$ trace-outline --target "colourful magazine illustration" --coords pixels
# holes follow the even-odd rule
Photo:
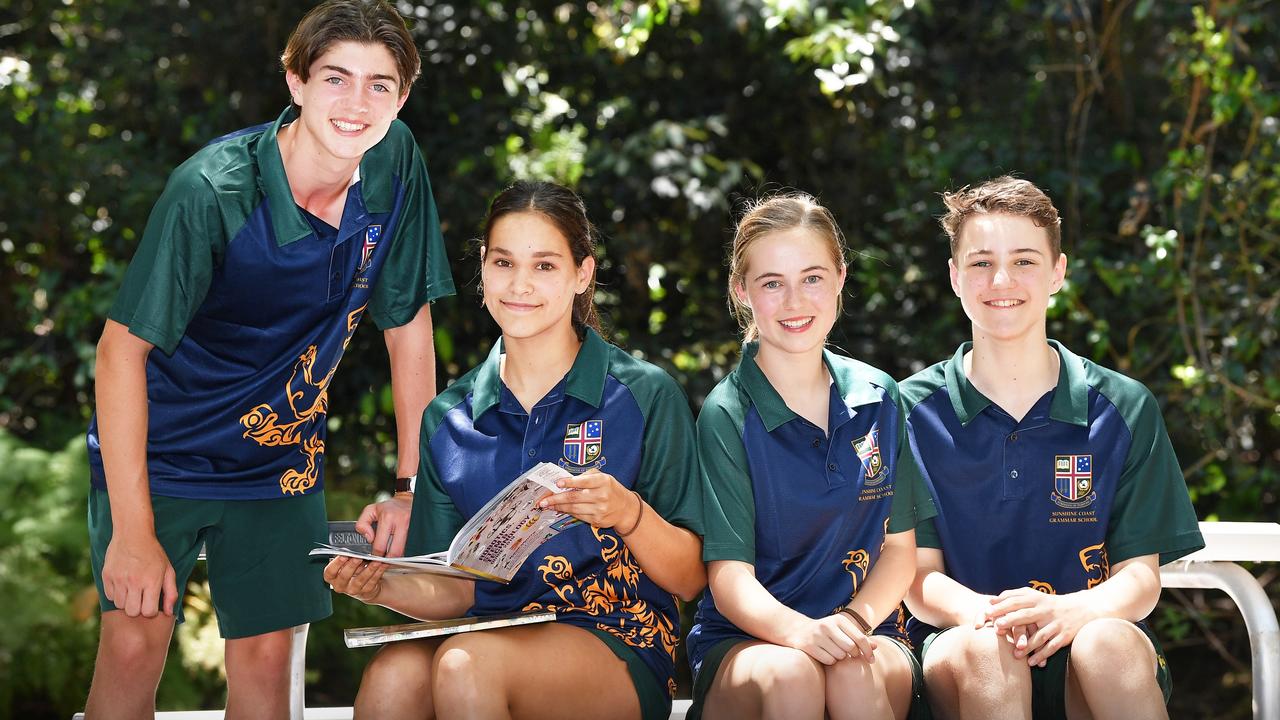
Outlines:
[[[565,492],[555,484],[558,479],[571,476],[562,467],[549,463],[540,463],[514,480],[470,518],[456,534],[447,551],[417,556],[387,558],[323,544],[311,551],[311,555],[346,556],[387,563],[404,572],[423,572],[475,579],[480,578],[504,583],[509,582],[523,563],[536,548],[563,530],[580,522],[572,516],[558,511],[538,509],[536,502],[549,493]]]

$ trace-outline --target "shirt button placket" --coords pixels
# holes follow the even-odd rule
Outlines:
[[[525,455],[531,460],[525,460],[521,463],[525,470],[532,466],[531,459],[536,458],[543,439],[543,426],[542,421],[545,412],[535,407],[531,413],[526,429],[524,440]]]
[[[1020,449],[1022,444],[1017,443],[1019,434],[1016,430],[1006,435],[1004,447],[1004,498],[1011,498],[1023,497],[1026,489],[1025,483],[1018,482],[1022,461]]]

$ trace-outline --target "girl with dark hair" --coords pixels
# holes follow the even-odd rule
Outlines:
[[[337,557],[324,573],[337,591],[423,619],[547,609],[558,613],[557,622],[468,633],[447,638],[393,643],[383,648],[366,670],[354,710],[361,717],[665,718],[674,686],[674,653],[680,634],[675,595],[690,601],[705,585],[700,536],[701,507],[691,414],[682,391],[666,373],[602,340],[594,306],[594,231],[580,199],[569,189],[546,182],[518,182],[491,204],[480,246],[483,302],[503,333],[486,360],[449,387],[428,408],[423,418],[420,469],[407,549],[414,554],[444,550],[466,519],[516,476],[539,462],[555,462],[575,476],[559,482],[572,490],[542,501],[583,521],[539,547],[508,585],[427,575],[383,575],[386,565]]]

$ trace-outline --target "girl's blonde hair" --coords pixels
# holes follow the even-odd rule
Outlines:
[[[830,212],[807,193],[793,192],[761,199],[752,203],[738,223],[732,244],[729,265],[728,293],[730,308],[738,322],[745,341],[750,342],[759,336],[750,307],[739,298],[735,288],[744,287],[747,269],[747,253],[756,241],[772,233],[801,228],[811,231],[826,243],[837,268],[842,269],[846,264],[846,250],[844,237]],[[837,305],[837,317],[842,311],[842,292]]]

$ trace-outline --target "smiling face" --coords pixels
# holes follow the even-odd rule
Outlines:
[[[306,82],[293,72],[286,72],[286,79],[295,104],[301,108],[298,126],[308,140],[331,158],[341,160],[359,160],[365,152],[382,140],[407,97],[407,88],[401,88],[396,64],[390,51],[383,45],[344,41],[335,43],[311,65]]]
[[[492,226],[482,253],[482,279],[484,304],[500,327],[505,338],[522,340],[540,336],[573,335],[572,316],[575,297],[587,289],[594,274],[595,260],[588,255],[579,266],[574,263],[568,241],[553,223],[537,212],[516,212],[502,216]]]
[[[1061,288],[1065,277],[1066,257],[1060,253],[1053,257],[1047,232],[1027,217],[1000,213],[974,215],[966,220],[958,235],[955,255],[949,262],[951,284],[972,324],[975,341],[986,339],[1005,341],[1030,340],[1043,342],[1046,335],[1045,322],[1049,298]]]
[[[767,234],[755,240],[747,250],[744,281],[733,289],[740,301],[748,305],[758,331],[761,355],[777,351],[800,354],[819,351],[823,346],[838,313],[839,299],[845,278],[845,268],[833,257],[831,243],[812,230],[801,227]]]

